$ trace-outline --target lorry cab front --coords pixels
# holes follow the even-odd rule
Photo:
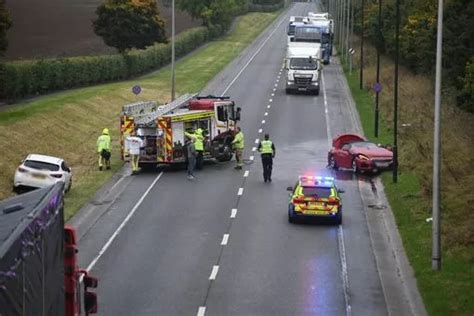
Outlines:
[[[289,47],[287,57],[285,62],[285,66],[287,73],[286,92],[288,93],[301,91],[302,92],[309,92],[318,95],[320,88],[320,73],[321,69],[320,58],[320,49],[299,47]]]

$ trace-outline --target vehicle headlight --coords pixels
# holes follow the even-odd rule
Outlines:
[[[318,86],[319,84],[319,82],[317,81],[312,81],[312,85]]]
[[[370,160],[367,156],[360,154],[356,157],[361,160],[366,160],[366,161]]]
[[[287,84],[294,84],[294,80],[289,80],[288,79]]]

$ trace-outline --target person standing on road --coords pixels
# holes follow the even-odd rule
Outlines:
[[[192,137],[191,139],[187,140],[186,145],[187,169],[187,178],[188,180],[192,180],[195,178],[194,171],[196,164],[196,158],[198,154],[195,148],[195,141]]]
[[[99,136],[96,143],[97,147],[97,151],[99,156],[98,163],[99,161],[99,168],[100,172],[103,168],[104,163],[106,165],[106,169],[110,169],[111,146],[111,139],[110,137],[108,128],[104,128],[102,132],[102,135]]]
[[[136,132],[134,129],[126,139],[126,147],[128,150],[130,155],[132,170],[132,175],[133,175],[137,174],[139,169],[139,164],[140,150],[143,146],[144,148],[144,143],[142,139],[141,138],[136,136]]]
[[[265,134],[264,139],[264,140],[260,142],[258,146],[258,150],[261,154],[262,163],[263,171],[264,182],[271,182],[272,167],[273,163],[273,159],[275,156],[276,152],[275,147],[273,143],[269,138],[269,134]]]
[[[195,150],[197,154],[196,159],[196,169],[200,170],[201,168],[202,170],[203,162],[204,141],[203,131],[201,128],[197,128],[194,133],[191,133],[185,132],[185,135],[190,138],[194,140],[194,144]]]
[[[243,164],[243,160],[244,140],[244,135],[240,127],[236,127],[236,133],[232,142],[233,148],[235,152],[237,164],[238,165],[234,168],[238,170],[242,169]]]

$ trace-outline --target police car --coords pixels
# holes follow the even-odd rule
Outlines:
[[[337,188],[335,182],[334,178],[330,177],[312,176],[300,176],[298,181],[294,187],[288,187],[287,189],[290,193],[288,209],[288,219],[291,224],[297,219],[316,219],[327,220],[339,225],[342,223],[342,202],[340,196],[344,191]]]

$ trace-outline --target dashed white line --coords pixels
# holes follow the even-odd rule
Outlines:
[[[260,141],[258,138],[255,140],[255,144],[258,144]]]
[[[265,111],[264,116],[268,116],[268,112],[266,112]]]
[[[273,99],[269,99],[269,102],[273,102]]]
[[[224,234],[221,242],[221,245],[227,245],[229,237],[229,234]]]
[[[277,77],[279,80],[281,77],[281,75],[279,75]],[[281,74],[281,72],[279,73]]]
[[[252,152],[254,152],[258,149],[255,147],[254,147],[252,148]]]
[[[238,196],[242,196],[243,192],[244,189],[241,187],[240,187],[237,194]]]
[[[258,132],[258,133],[262,133],[263,131],[263,129],[259,129]]]
[[[273,85],[276,87],[279,85],[275,84]]]
[[[267,122],[264,120],[263,119],[261,123],[264,124]]]
[[[206,307],[204,306],[200,306],[198,309],[197,316],[203,316],[205,315]]]
[[[215,280],[219,269],[219,266],[218,265],[214,265],[212,269],[211,274],[209,278],[209,280]]]
[[[275,93],[272,93],[271,95],[272,97],[275,96]]]
[[[237,209],[233,209],[231,210],[231,214],[230,218],[235,218],[237,213]]]
[[[267,108],[271,108],[271,105],[267,105]]]
[[[254,160],[254,156],[250,156],[249,158],[252,162]]]
[[[248,177],[249,174],[249,170],[246,170],[244,174],[244,177]]]

